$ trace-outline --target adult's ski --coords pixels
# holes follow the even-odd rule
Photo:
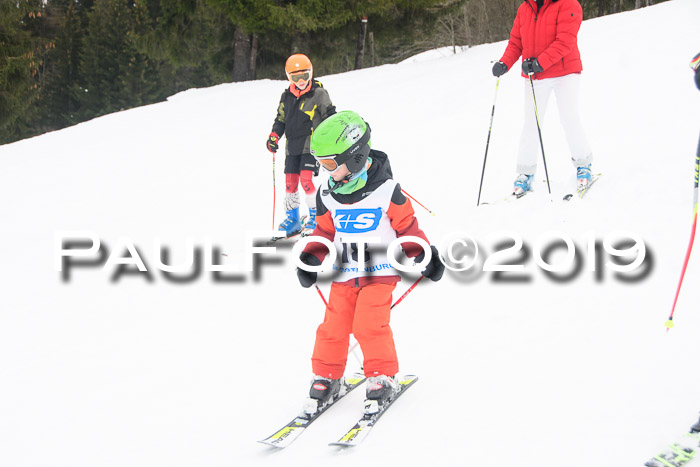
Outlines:
[[[599,174],[594,174],[591,180],[588,184],[583,187],[577,188],[576,193],[577,196],[582,199],[586,194],[590,188],[594,185],[594,183],[598,181],[602,175],[602,173],[597,173]],[[568,193],[563,198],[564,201],[570,201],[573,197],[575,193]]]
[[[333,405],[354,389],[362,384],[366,378],[363,373],[355,373],[345,379],[338,396],[314,413],[310,415],[304,411],[270,436],[258,442],[279,448],[284,448],[288,446],[312,423],[324,413]]]
[[[332,446],[342,446],[346,447],[355,446],[361,443],[369,433],[372,428],[380,418],[395,401],[410,387],[419,379],[414,375],[407,375],[399,379],[399,385],[397,393],[390,399],[385,402],[382,406],[378,407],[378,411],[371,413],[367,413],[368,406],[365,407],[366,412],[351,429],[336,442],[328,444]]]
[[[689,432],[675,442],[671,444],[665,449],[644,464],[647,467],[678,467],[685,466],[693,459],[700,449],[700,432]]]

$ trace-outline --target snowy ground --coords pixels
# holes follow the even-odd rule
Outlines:
[[[421,226],[435,244],[458,232],[470,234],[482,246],[482,261],[510,232],[523,237],[530,254],[505,258],[525,265],[526,284],[499,281],[493,272],[449,273],[437,284],[422,282],[394,311],[393,324],[402,372],[419,374],[421,379],[382,420],[360,448],[345,451],[325,446],[343,433],[361,413],[362,391],[351,394],[286,450],[277,452],[255,443],[295,415],[307,390],[314,334],[324,310],[318,294],[297,284],[289,248],[277,248],[278,262],[217,280],[206,270],[177,282],[158,271],[156,239],[171,249],[173,264],[187,259],[187,237],[202,248],[208,239],[227,253],[226,265],[243,266],[246,232],[269,229],[271,221],[271,159],[264,146],[284,82],[265,80],[186,91],[162,103],[106,116],[64,130],[0,147],[0,280],[0,466],[287,466],[331,461],[334,466],[397,464],[543,467],[638,466],[695,422],[700,405],[700,376],[696,362],[700,349],[700,262],[695,251],[688,268],[672,332],[664,332],[690,233],[694,166],[700,104],[687,64],[700,47],[700,1],[674,0],[656,6],[585,22],[579,35],[584,67],[584,118],[595,154],[594,170],[605,175],[584,201],[561,202],[575,180],[554,104],[542,122],[553,196],[540,181],[536,192],[519,201],[478,207],[476,203],[495,83],[489,69],[505,48],[505,42],[364,70],[321,78],[338,109],[355,109],[373,125],[373,147],[389,153],[396,178],[408,192],[436,213],[433,217],[416,205]],[[512,187],[515,154],[522,118],[522,78],[513,70],[501,79],[482,200],[502,200]],[[606,263],[588,272],[587,238],[603,240],[617,230],[636,233],[647,247],[644,278],[626,282]],[[92,231],[111,258],[109,265],[73,268],[65,281],[55,267],[57,232]],[[575,241],[583,269],[561,284],[545,276],[533,258],[533,247],[554,229]],[[118,258],[126,258],[124,237],[136,246],[150,274],[119,274]],[[281,217],[282,156],[277,157],[278,221]],[[410,277],[398,286],[396,297],[413,281]]]

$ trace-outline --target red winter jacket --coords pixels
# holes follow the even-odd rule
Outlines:
[[[582,22],[582,8],[577,0],[544,0],[543,6],[538,13],[535,0],[525,0],[519,8],[512,28],[508,45],[501,60],[510,69],[521,55],[524,59],[532,57],[537,58],[544,71],[535,74],[534,79],[544,79],[582,72],[582,64],[577,44],[577,35]]]

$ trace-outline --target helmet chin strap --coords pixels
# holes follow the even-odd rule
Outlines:
[[[329,180],[329,190],[324,190],[324,193],[330,192],[334,192],[339,189],[344,185],[348,183],[356,178],[360,176],[370,168],[371,162],[368,160],[363,168],[358,172],[354,173],[350,173],[342,179],[337,181],[330,177]],[[333,185],[330,187],[332,181]]]
[[[349,173],[348,175],[347,175],[342,179],[338,181],[335,180],[331,178],[328,180],[333,182],[333,186],[329,186],[329,190],[326,191],[330,192],[334,192],[341,187],[351,181],[356,174]]]

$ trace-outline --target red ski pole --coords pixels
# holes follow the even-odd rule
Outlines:
[[[349,347],[348,351],[348,355],[353,354],[358,361],[360,365],[361,367],[363,363],[359,358],[354,352],[357,347],[358,347],[359,343],[355,340],[355,342]],[[322,292],[316,283],[314,285],[319,295],[327,308],[328,307],[328,303],[325,298]]]
[[[275,230],[275,215],[276,195],[276,191],[275,168],[275,154],[273,151],[272,156],[272,163],[273,185],[273,199],[272,222],[272,230]]]
[[[390,309],[392,309],[402,301],[416,286],[425,276],[421,275],[406,291],[391,307]]]
[[[425,276],[421,275],[404,293],[395,303],[391,305],[390,309],[392,309],[402,301],[416,286]],[[322,292],[316,283],[314,285],[324,304],[328,307],[328,304]],[[348,351],[348,355],[355,352],[354,351],[360,343],[356,341],[350,346]],[[359,362],[359,357],[355,356]],[[362,362],[359,363],[362,364]]]
[[[320,296],[326,307],[328,307],[328,304],[323,294],[317,284],[314,284],[315,287],[317,291]]]
[[[401,191],[407,196],[418,204],[422,207],[432,215],[434,216],[436,214],[429,209],[413,197],[404,190],[402,189]]]
[[[700,172],[700,140],[699,142],[696,156],[695,167],[694,196],[694,204],[693,221],[690,239],[685,258],[675,296],[671,312],[669,317],[665,324],[667,331],[674,326],[673,317],[682,284],[693,246],[697,223],[698,191]]]

